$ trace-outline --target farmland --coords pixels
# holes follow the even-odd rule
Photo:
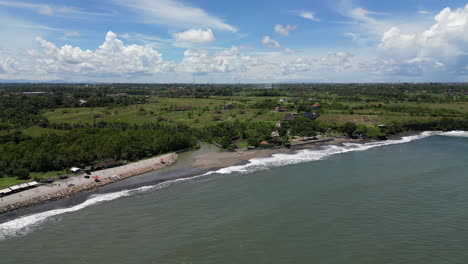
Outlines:
[[[407,130],[468,130],[468,85],[461,84],[280,84],[267,88],[260,85],[201,85],[167,84],[156,85],[134,84],[107,84],[97,85],[73,84],[43,84],[39,85],[17,84],[0,85],[0,187],[33,179],[38,180],[49,177],[55,177],[72,166],[95,164],[109,158],[122,161],[134,161],[173,151],[196,147],[199,141],[215,142],[224,149],[260,148],[278,146],[288,147],[292,139],[317,135],[342,136],[378,139]],[[27,91],[33,91],[41,93],[23,93]]]

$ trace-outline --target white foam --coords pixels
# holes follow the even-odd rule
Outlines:
[[[229,167],[188,178],[181,178],[169,181],[163,182],[153,186],[147,186],[135,189],[121,191],[107,194],[103,194],[92,196],[86,201],[78,205],[68,208],[52,210],[22,217],[0,224],[0,241],[11,237],[24,235],[30,232],[52,217],[63,214],[74,212],[96,204],[124,197],[130,196],[134,194],[167,187],[175,183],[186,181],[205,176],[214,174],[251,173],[255,171],[266,170],[271,168],[325,159],[333,155],[355,151],[364,151],[372,148],[390,145],[407,143],[416,140],[436,135],[448,136],[467,137],[468,132],[464,131],[453,131],[451,132],[424,132],[418,135],[408,136],[398,140],[392,140],[373,142],[363,144],[351,143],[346,143],[341,146],[330,145],[320,150],[301,150],[294,154],[276,154],[267,158],[259,158],[251,159],[248,164]]]
[[[468,137],[468,131],[451,131],[449,132],[445,132],[440,134],[441,136],[456,137]]]
[[[35,214],[25,216],[0,224],[0,240],[4,240],[12,237],[25,235],[34,230],[47,220],[52,217],[81,210],[90,206],[124,197],[130,196],[134,194],[156,189],[162,189],[174,183],[189,180],[188,178],[183,178],[165,182],[152,186],[146,186],[134,189],[105,194],[94,195],[84,202],[78,205],[72,207],[47,211]]]
[[[269,169],[270,168],[307,162],[325,159],[330,156],[353,151],[364,151],[372,148],[390,145],[406,143],[427,137],[439,134],[441,132],[424,132],[418,135],[408,136],[398,140],[392,140],[372,142],[363,144],[351,143],[345,143],[344,146],[339,146],[331,145],[319,150],[301,150],[294,154],[276,154],[267,158],[258,158],[250,160],[250,162],[244,165],[234,166],[221,169],[216,171],[210,172],[207,174],[213,174],[250,173],[256,171]]]

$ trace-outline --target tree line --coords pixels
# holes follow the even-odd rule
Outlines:
[[[135,161],[165,153],[176,151],[196,146],[196,138],[188,129],[180,127],[164,127],[147,125],[129,129],[122,129],[114,127],[98,128],[82,128],[74,129],[62,135],[54,134],[43,135],[35,138],[31,138],[23,135],[19,131],[0,137],[3,142],[0,146],[0,177],[20,177],[25,171],[32,172],[42,172],[62,170],[74,166],[87,165],[108,158],[119,160]]]

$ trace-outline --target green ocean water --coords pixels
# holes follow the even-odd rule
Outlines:
[[[47,212],[0,224],[0,263],[247,263],[346,263],[353,264],[376,263],[409,263],[413,264],[444,263],[468,263],[468,137],[464,136],[432,136],[400,144],[391,144],[367,149],[351,145],[345,148],[359,151],[343,151],[337,147],[320,151],[304,151],[295,155],[281,155],[265,160],[257,160],[249,167],[235,167],[202,177],[151,187],[96,196],[86,205],[75,206],[73,210],[44,217]]]

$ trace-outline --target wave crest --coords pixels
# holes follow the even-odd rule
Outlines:
[[[440,133],[441,136],[454,137],[468,137],[468,131],[449,131],[451,132],[446,132]]]

